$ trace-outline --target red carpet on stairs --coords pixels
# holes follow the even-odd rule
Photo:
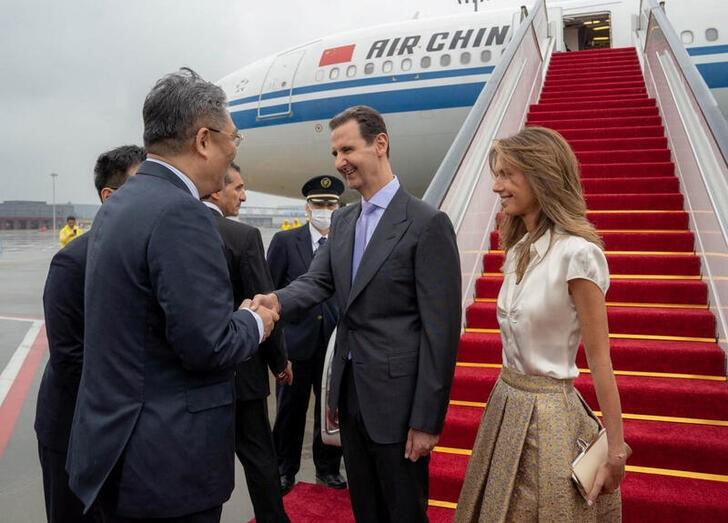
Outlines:
[[[716,342],[716,322],[707,305],[707,288],[700,277],[700,258],[694,254],[694,242],[661,120],[654,100],[648,97],[634,48],[561,53],[553,55],[539,102],[530,109],[527,125],[542,125],[558,130],[569,140],[579,160],[590,219],[603,237],[612,279],[607,297],[611,353],[622,402],[625,436],[633,449],[622,490],[624,521],[728,521],[728,385],[725,378],[725,355]],[[500,370],[501,346],[494,305],[502,279],[503,252],[498,251],[498,232],[492,230],[490,250],[484,255],[484,274],[477,283],[475,303],[466,311],[467,325],[461,341],[446,424],[430,465],[430,520],[437,523],[451,521],[483,409]],[[283,499],[292,521],[352,521],[347,495],[319,486],[300,484]],[[576,360],[582,375],[574,382],[595,411],[598,405],[582,348]]]

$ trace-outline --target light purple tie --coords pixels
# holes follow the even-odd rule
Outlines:
[[[362,200],[362,210],[356,223],[352,267],[352,282],[354,281],[360,262],[366,248],[367,242],[368,222],[372,213],[377,207],[376,205]]]

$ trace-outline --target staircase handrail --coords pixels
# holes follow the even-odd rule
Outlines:
[[[543,81],[543,65],[553,48],[553,41],[548,34],[548,18],[544,0],[539,0],[515,32],[493,72],[468,115],[423,197],[425,201],[447,213],[452,220],[457,236],[462,274],[461,296],[464,322],[466,309],[474,300],[476,282],[482,274],[484,254],[489,250],[490,232],[496,225],[496,218],[500,200],[491,190],[492,184],[487,159],[488,152],[494,139],[514,134],[524,126],[529,106],[537,101]]]
[[[640,16],[640,29],[647,30],[641,24],[649,21],[649,15],[654,16],[655,23],[659,26],[680,69],[682,74],[692,91],[709,128],[723,157],[724,161],[728,164],[728,122],[718,106],[706,83],[689,56],[682,42],[669,21],[662,7],[654,0],[641,0],[640,13],[646,13],[645,17]]]
[[[476,100],[426,191],[422,199],[437,208],[441,206],[456,174],[474,137],[504,78],[522,41],[533,28],[534,19],[543,12],[545,16],[545,0],[539,0],[533,9],[522,23],[509,43],[483,89]]]
[[[643,51],[646,81],[650,95],[657,98],[685,201],[685,208],[690,217],[690,227],[695,237],[695,250],[701,259],[701,272],[708,289],[708,304],[716,319],[716,330],[718,343],[728,355],[728,261],[725,256],[728,252],[728,124],[661,7],[652,0],[642,0],[640,8],[640,28],[644,33]]]

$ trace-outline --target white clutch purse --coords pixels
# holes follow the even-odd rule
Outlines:
[[[597,471],[599,467],[607,458],[608,448],[606,430],[602,428],[592,442],[588,444],[584,441],[578,438],[577,443],[582,450],[572,463],[572,477],[579,491],[584,498],[587,498],[593,487]],[[630,447],[625,443],[626,458],[630,456],[632,451]]]

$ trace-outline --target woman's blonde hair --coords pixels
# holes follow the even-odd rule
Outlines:
[[[533,192],[540,209],[536,226],[533,231],[518,249],[516,269],[517,281],[521,281],[530,260],[530,247],[548,230],[552,230],[557,224],[569,234],[580,236],[602,248],[603,244],[594,227],[586,218],[586,206],[580,181],[576,157],[567,142],[558,132],[542,127],[533,126],[525,128],[515,135],[495,142],[489,154],[489,166],[494,173],[497,159],[523,173]],[[520,217],[503,214],[499,223],[500,248],[508,252],[527,232],[525,223]]]

